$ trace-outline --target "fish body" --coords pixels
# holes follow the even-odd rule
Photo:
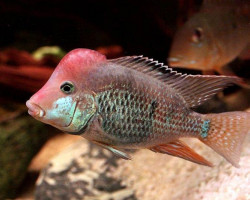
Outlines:
[[[51,77],[41,90],[32,96],[30,100],[26,103],[32,116],[41,121],[50,124],[67,133],[79,135],[111,151],[124,159],[130,159],[129,155],[121,149],[137,149],[146,148],[156,152],[164,153],[183,158],[204,165],[210,166],[212,164],[196,153],[179,139],[183,137],[191,137],[199,139],[223,156],[234,165],[238,167],[239,156],[242,142],[249,128],[249,113],[239,112],[204,115],[195,112],[190,109],[199,105],[231,83],[239,81],[236,77],[218,76],[185,75],[176,72],[166,66],[150,59],[140,56],[131,56],[108,60],[98,52],[86,49],[76,49],[67,54],[58,65]]]
[[[223,74],[222,67],[236,58],[246,49],[250,41],[250,4],[246,1],[222,1],[204,1],[201,11],[194,15],[176,32],[172,45],[168,59],[170,66],[176,67],[180,67],[205,71],[216,71]]]
[[[196,134],[187,130],[188,120],[194,120],[199,128],[198,117],[192,114],[185,108],[183,100],[177,95],[163,84],[153,80],[150,81],[150,86],[147,86],[149,80],[142,76],[140,78],[139,74],[131,74],[130,70],[125,68],[121,76],[116,78],[117,73],[116,70],[120,70],[116,64],[109,64],[108,66],[104,66],[102,76],[106,76],[93,90],[97,93],[96,98],[98,106],[98,117],[101,122],[102,132],[99,132],[93,139],[91,131],[85,136],[92,140],[106,143],[125,148],[137,148],[150,147],[159,144],[162,140],[171,141],[176,136],[186,136]],[[105,135],[104,141],[99,141],[99,138],[103,137]],[[182,119],[182,123],[177,123]],[[169,94],[165,92],[169,90]]]

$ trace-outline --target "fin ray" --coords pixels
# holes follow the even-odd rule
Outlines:
[[[250,113],[237,111],[238,112],[231,112],[216,114],[210,114],[204,115],[205,120],[210,120],[210,126],[206,137],[203,138],[199,138],[200,140],[222,156],[229,162],[236,167],[239,167],[239,163],[240,155],[242,147],[242,144],[246,135],[250,130]]]
[[[201,156],[194,151],[183,142],[179,140],[172,142],[169,143],[156,146],[150,148],[151,151],[167,154],[177,157],[179,157],[192,162],[203,165],[211,167],[213,166],[211,163]]]
[[[214,95],[225,88],[233,83],[238,83],[241,79],[237,77],[231,76],[225,76],[203,75],[190,75],[179,73],[170,68],[162,63],[157,63],[159,62],[152,59],[148,59],[147,57],[139,56],[126,56],[128,57],[123,57],[115,59],[109,60],[109,62],[123,66],[140,72],[148,75],[157,79],[162,82],[164,82],[170,87],[174,89],[177,93],[183,97],[189,107],[195,107],[201,104],[209,99]]]
[[[131,160],[131,159],[130,155],[114,147],[112,147],[106,144],[101,143],[96,141],[91,141],[94,143],[112,152],[113,153],[117,156],[123,159],[127,160]]]

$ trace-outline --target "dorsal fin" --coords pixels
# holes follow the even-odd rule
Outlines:
[[[128,56],[114,59],[108,61],[140,72],[141,72],[157,79],[161,81],[166,83],[168,86],[173,88],[180,95],[184,98],[189,107],[193,107],[197,106],[201,104],[226,87],[233,83],[240,82],[241,78],[230,76],[224,76],[202,75],[190,75],[179,73],[170,68],[162,63],[157,63],[159,62],[152,59],[148,59],[147,57],[139,56]]]

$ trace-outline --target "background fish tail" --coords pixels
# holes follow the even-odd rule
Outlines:
[[[239,163],[240,155],[242,147],[242,144],[246,135],[250,130],[250,113],[244,112],[226,112],[228,113],[214,114],[210,114],[204,115],[204,118],[207,123],[207,127],[203,128],[208,130],[207,135],[202,135],[204,136],[199,139],[219,154],[223,156],[229,162],[236,167],[239,167]]]

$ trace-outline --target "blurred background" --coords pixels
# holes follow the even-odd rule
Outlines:
[[[135,159],[127,163],[92,145],[78,137],[64,134],[31,118],[27,113],[25,101],[45,83],[62,57],[71,50],[77,48],[85,48],[94,49],[104,54],[109,58],[113,58],[129,55],[143,55],[176,67],[177,71],[184,73],[199,74],[236,75],[244,79],[242,84],[230,87],[196,110],[203,113],[214,112],[220,112],[249,109],[250,103],[249,82],[250,78],[249,61],[250,57],[249,2],[228,0],[215,1],[189,0],[156,0],[133,0],[122,1],[108,0],[104,1],[98,0],[71,1],[61,0],[14,0],[10,1],[0,0],[0,7],[0,167],[0,199],[115,199],[125,200],[140,199],[214,199],[212,195],[216,195],[223,199],[230,199],[226,195],[235,199],[249,199],[250,150],[246,146],[243,152],[243,170],[238,171],[227,164],[199,143],[192,140],[192,146],[213,161],[219,163],[219,170],[198,166],[194,164],[164,155],[156,155],[147,151],[133,152]],[[237,186],[239,191],[232,195],[229,190],[236,190]],[[225,180],[231,180],[234,184],[228,186]],[[239,181],[245,183],[245,187],[239,187]],[[233,180],[235,174],[243,179]],[[174,179],[178,176],[182,176],[179,182]],[[180,187],[181,191],[174,193],[175,189]],[[220,191],[217,184],[224,186]],[[189,180],[190,184],[185,184],[185,180]],[[211,182],[215,176],[217,181]],[[207,187],[201,183],[207,183]],[[247,143],[249,147],[249,138]]]

